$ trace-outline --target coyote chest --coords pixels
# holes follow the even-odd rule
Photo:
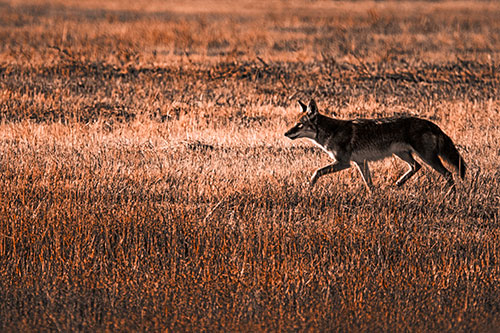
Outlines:
[[[315,140],[313,139],[309,139],[310,141],[311,142],[324,151],[329,157],[335,161],[337,160],[337,150],[333,148],[328,148],[319,143]]]

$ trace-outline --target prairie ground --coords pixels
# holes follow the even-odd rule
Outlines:
[[[467,1],[431,2],[227,1],[3,1],[0,7],[0,330],[121,331],[171,330],[176,331],[294,331],[496,331],[500,329],[500,19],[500,3]],[[465,181],[459,182],[455,193],[448,194],[443,178],[426,166],[401,189],[393,184],[407,167],[394,157],[372,164],[376,192],[368,194],[355,168],[324,177],[310,190],[308,182],[314,170],[330,162],[326,155],[306,141],[290,141],[282,135],[299,116],[298,100],[316,99],[322,113],[341,118],[366,118],[410,114],[434,121],[453,139],[469,167]]]

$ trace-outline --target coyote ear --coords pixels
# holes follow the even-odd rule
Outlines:
[[[318,113],[318,108],[314,99],[311,99],[311,100],[308,107],[308,112],[309,116],[312,116]]]
[[[297,102],[299,103],[301,107],[303,112],[306,112],[307,110],[307,105],[305,104],[300,100]]]

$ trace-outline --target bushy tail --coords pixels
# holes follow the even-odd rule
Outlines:
[[[461,179],[464,180],[466,171],[466,166],[465,162],[461,156],[450,138],[444,133],[442,133],[442,139],[439,146],[439,154],[444,160],[450,164],[456,169],[459,174]]]

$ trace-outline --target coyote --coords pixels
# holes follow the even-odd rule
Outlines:
[[[453,187],[454,183],[452,173],[444,167],[439,157],[450,163],[458,172],[461,178],[465,179],[466,165],[450,138],[435,124],[427,120],[414,117],[400,117],[376,119],[366,119],[344,120],[336,119],[320,114],[315,101],[311,100],[308,106],[299,100],[299,103],[304,113],[293,127],[284,134],[290,139],[305,138],[310,139],[324,150],[335,162],[317,170],[312,176],[310,185],[313,186],[321,176],[343,170],[350,167],[351,160],[357,167],[369,191],[373,190],[373,186],[367,162],[383,159],[394,154],[409,165],[408,171],[399,178],[395,185],[401,186],[422,167],[414,158],[413,153],[445,177],[449,186]]]

